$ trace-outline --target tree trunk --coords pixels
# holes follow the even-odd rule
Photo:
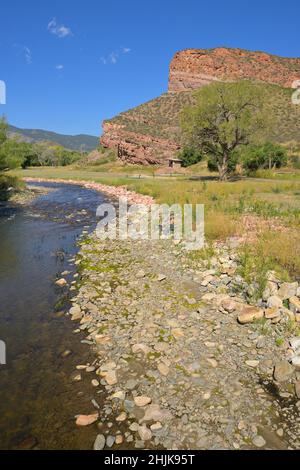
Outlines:
[[[228,169],[228,161],[229,157],[227,153],[224,153],[222,160],[222,164],[221,162],[218,166],[219,174],[219,180],[222,181],[227,181]]]

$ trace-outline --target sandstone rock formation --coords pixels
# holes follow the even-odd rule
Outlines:
[[[262,52],[255,52],[239,49],[217,48],[215,49],[189,49],[177,52],[170,64],[169,83],[169,91],[172,92],[184,91],[197,88],[215,81],[233,81],[245,78],[259,80],[271,84],[276,84],[286,88],[291,88],[294,81],[300,78],[300,58],[284,58]]]
[[[215,49],[188,49],[176,53],[170,65],[169,82],[169,91],[159,97],[144,104],[103,122],[103,134],[99,142],[105,147],[117,150],[119,159],[127,163],[148,164],[167,163],[168,159],[174,156],[180,148],[180,130],[179,117],[181,109],[193,102],[193,90],[214,81],[232,81],[247,78],[281,86],[273,92],[277,95],[274,112],[278,115],[285,115],[286,119],[282,121],[281,126],[277,131],[278,141],[285,142],[293,139],[295,135],[299,135],[299,129],[295,127],[300,118],[299,107],[291,105],[289,95],[285,93],[285,88],[291,88],[293,82],[300,78],[300,58],[284,58],[261,52],[255,52],[238,49],[217,48]]]
[[[179,150],[180,146],[175,142],[166,139],[156,138],[150,135],[144,134],[140,134],[126,130],[124,126],[116,124],[112,122],[103,122],[103,128],[104,134],[101,139],[101,143],[104,147],[117,149],[118,154],[118,158],[127,163],[142,164],[159,164],[166,160],[177,151]]]

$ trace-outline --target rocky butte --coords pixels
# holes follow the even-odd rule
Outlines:
[[[292,83],[300,78],[300,58],[286,58],[273,55],[263,52],[255,52],[239,49],[221,48],[211,49],[188,49],[177,52],[170,63],[168,92],[155,99],[120,114],[103,122],[103,134],[99,142],[105,147],[116,149],[120,159],[126,162],[146,165],[151,164],[166,163],[169,157],[173,157],[180,148],[180,135],[179,114],[183,107],[193,102],[193,90],[216,81],[233,81],[243,79],[251,79],[263,82],[269,87],[273,86],[274,103],[272,111],[281,116],[284,112],[285,119],[277,130],[275,140],[282,142],[294,140],[299,133],[295,127],[300,118],[299,106],[292,106],[290,98]]]

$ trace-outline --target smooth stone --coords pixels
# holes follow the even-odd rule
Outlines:
[[[104,435],[102,434],[98,434],[96,438],[93,446],[94,450],[103,450],[105,446],[106,440]]]
[[[87,426],[92,424],[97,421],[99,416],[98,413],[93,413],[95,414],[87,415],[78,415],[76,418],[76,425],[81,426]]]
[[[108,437],[107,435],[106,442],[107,447],[111,448],[114,445],[115,441],[115,437],[110,435]]]
[[[160,372],[161,375],[166,376],[168,375],[170,370],[168,366],[163,363],[159,363],[157,367],[159,372]]]
[[[117,435],[116,438],[115,443],[118,445],[122,444],[124,440],[123,436],[121,435]]]
[[[116,421],[118,422],[122,422],[126,420],[127,418],[127,414],[124,412],[121,413],[121,414],[116,417]]]
[[[134,397],[134,401],[135,405],[139,407],[143,407],[151,403],[152,399],[150,397],[144,396],[136,396],[138,397]]]
[[[54,283],[58,286],[61,287],[63,287],[67,285],[67,281],[63,278],[59,279]]]
[[[255,446],[259,448],[260,448],[264,447],[266,443],[265,439],[261,436],[257,435],[257,437],[256,435],[252,441]]]
[[[138,433],[141,439],[141,440],[146,441],[151,439],[152,437],[152,433],[150,429],[149,429],[144,425],[138,427]]]

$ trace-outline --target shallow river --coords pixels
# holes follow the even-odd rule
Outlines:
[[[65,269],[74,274],[75,268],[70,260],[78,250],[76,242],[83,230],[91,230],[96,222],[95,209],[106,198],[100,193],[77,186],[65,184],[43,183],[51,191],[38,197],[27,206],[22,208],[6,205],[0,207],[0,340],[5,341],[7,354],[6,365],[0,365],[0,449],[30,448],[49,449],[90,449],[96,434],[95,428],[77,428],[74,419],[75,414],[87,414],[95,411],[90,400],[96,396],[88,377],[75,384],[69,379],[77,364],[85,363],[92,359],[87,345],[81,343],[82,336],[73,334],[74,324],[66,317],[59,314],[62,309],[57,303],[66,292],[55,286],[54,281]],[[64,358],[62,353],[68,349],[73,353]],[[71,282],[72,273],[65,278]]]

